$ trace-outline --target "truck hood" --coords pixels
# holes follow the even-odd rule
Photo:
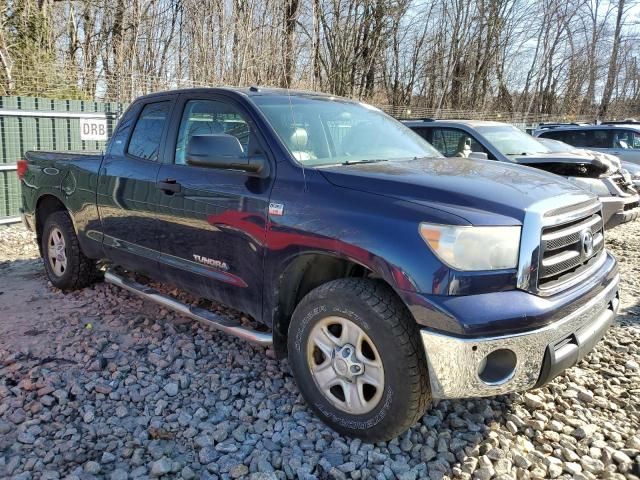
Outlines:
[[[572,192],[584,194],[583,190],[557,176],[541,171],[500,162],[479,160],[434,158],[405,161],[395,161],[326,167],[319,169],[328,181],[337,186],[394,198],[431,207],[461,217],[469,223],[477,225],[511,225],[521,223],[528,208],[538,201]]]
[[[603,176],[609,175],[619,169],[618,165],[603,156],[590,154],[590,152],[578,150],[574,152],[554,152],[546,154],[544,153],[532,155],[518,155],[510,156],[511,160],[520,165],[530,166],[560,175],[566,176],[599,178]]]

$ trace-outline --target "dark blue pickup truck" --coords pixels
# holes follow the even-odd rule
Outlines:
[[[287,357],[302,394],[316,414],[339,432],[372,441],[392,438],[407,429],[425,413],[429,400],[493,395],[540,386],[588,353],[614,319],[618,304],[618,273],[615,259],[605,250],[601,206],[596,197],[551,174],[515,165],[463,158],[451,163],[405,126],[366,104],[315,93],[274,90],[221,88],[175,91],[145,96],[135,101],[123,116],[104,155],[28,152],[19,164],[24,221],[36,234],[51,284],[65,290],[85,287],[103,272],[105,280],[234,335],[274,348],[281,357]],[[133,271],[245,312],[261,327],[251,328],[161,294],[131,276]]]

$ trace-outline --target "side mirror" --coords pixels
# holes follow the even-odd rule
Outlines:
[[[487,153],[481,152],[471,152],[468,157],[468,158],[472,159],[481,160],[486,160],[489,158],[488,157]]]
[[[244,154],[242,146],[237,138],[231,135],[225,134],[210,134],[208,135],[195,135],[191,137],[187,145],[185,158],[188,165],[229,170],[236,170],[243,171],[253,176],[264,178],[268,176],[269,172],[269,165],[267,159],[260,155],[255,155],[249,158]]]

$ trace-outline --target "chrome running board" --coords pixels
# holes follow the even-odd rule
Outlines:
[[[188,305],[166,295],[164,295],[152,288],[119,275],[112,270],[107,270],[104,275],[104,281],[120,287],[151,301],[198,321],[211,326],[223,332],[240,338],[261,346],[269,346],[273,344],[272,333],[260,332],[243,327],[237,322],[228,319],[204,309]]]

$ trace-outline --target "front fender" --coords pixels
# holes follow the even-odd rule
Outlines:
[[[283,277],[292,264],[302,259],[321,256],[330,259],[345,260],[366,270],[369,276],[381,279],[397,292],[410,291],[434,294],[447,294],[450,269],[441,263],[429,249],[419,233],[419,222],[450,223],[459,222],[460,218],[452,219],[448,213],[423,205],[332,185],[318,171],[307,169],[303,175],[296,176],[295,170],[283,164],[272,192],[271,201],[282,205],[282,214],[269,216],[265,238],[264,288],[262,321],[274,329],[274,343],[279,343],[277,336],[286,332],[286,326],[293,308],[282,309],[279,303],[282,293],[300,286],[283,284]],[[327,281],[337,278],[326,275]]]

